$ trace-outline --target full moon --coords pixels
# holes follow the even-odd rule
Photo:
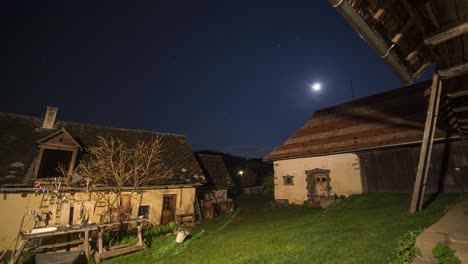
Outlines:
[[[313,91],[320,91],[321,89],[321,84],[319,83],[315,83],[309,86],[311,87]]]

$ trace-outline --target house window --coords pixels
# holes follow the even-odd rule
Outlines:
[[[294,176],[289,176],[289,175],[287,176],[283,176],[283,184],[286,186],[294,186]]]
[[[148,219],[149,217],[149,212],[150,206],[148,205],[140,205],[138,209],[138,217],[139,217],[143,216],[141,217]]]
[[[43,152],[42,158],[37,176],[37,178],[51,178],[58,177],[62,176],[59,168],[61,167],[67,170],[69,169],[72,159],[73,153],[72,151],[56,150],[48,149],[44,149]]]
[[[163,200],[163,210],[167,210],[172,211],[175,207],[175,195],[164,195]]]

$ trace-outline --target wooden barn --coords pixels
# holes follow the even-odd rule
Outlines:
[[[80,166],[80,162],[89,158],[88,148],[97,144],[98,135],[105,138],[112,137],[132,146],[138,142],[145,144],[156,138],[161,139],[161,154],[159,158],[165,169],[164,175],[151,175],[147,182],[136,190],[124,183],[122,201],[127,206],[129,219],[143,217],[153,224],[165,224],[175,220],[177,215],[191,215],[195,214],[196,194],[196,187],[205,184],[205,178],[185,136],[136,130],[115,128],[60,121],[56,121],[57,109],[49,107],[45,118],[0,113],[0,191],[2,195],[0,202],[0,209],[4,214],[0,221],[3,230],[0,235],[0,247],[8,248],[21,230],[28,230],[33,227],[48,226],[61,226],[81,224],[85,215],[85,223],[100,223],[114,221],[110,218],[109,209],[104,200],[114,198],[114,186],[95,186],[93,190],[101,190],[104,196],[98,199],[87,191],[92,183],[82,179],[80,184],[80,170],[73,176],[72,183],[65,185],[57,168],[61,164],[72,172]],[[73,184],[75,177],[79,181]]]
[[[425,82],[363,98],[317,111],[303,126],[281,145],[268,155],[265,160],[274,161],[275,199],[286,199],[291,203],[302,204],[305,200],[312,201],[327,200],[335,196],[355,194],[363,192],[411,192],[417,168],[421,143],[423,137],[428,100],[426,92],[431,86],[431,82]],[[435,133],[435,142],[431,159],[431,166],[427,191],[432,193],[440,190],[453,192],[468,191],[468,141],[462,139],[457,131],[445,121],[441,119]]]
[[[384,1],[370,0],[328,0],[332,7],[337,11],[377,54],[401,79],[405,84],[410,84],[433,65],[435,67],[427,112],[424,132],[414,184],[412,201],[410,209],[411,213],[421,210],[425,192],[431,167],[431,157],[433,148],[435,127],[439,116],[447,120],[460,136],[466,137],[468,130],[468,0],[423,0],[419,1],[397,0]],[[439,163],[449,162],[450,158],[443,156]]]
[[[201,201],[204,218],[212,219],[215,215],[215,205],[219,207],[220,210],[225,211],[230,211],[233,207],[234,204],[232,199],[228,198],[228,190],[234,187],[234,184],[230,174],[226,166],[222,156],[218,155],[204,154],[196,154],[197,159],[202,169],[206,179],[206,185],[197,188],[197,194]]]

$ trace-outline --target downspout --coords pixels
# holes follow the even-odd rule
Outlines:
[[[345,19],[354,29],[367,43],[384,61],[387,64],[391,67],[404,83],[408,85],[412,84],[413,80],[409,72],[398,61],[392,53],[391,55],[391,50],[395,44],[388,48],[384,44],[374,33],[364,20],[350,4],[347,0],[327,0]]]

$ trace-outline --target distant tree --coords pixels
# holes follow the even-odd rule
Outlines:
[[[87,180],[88,189],[92,199],[106,204],[109,210],[109,217],[116,216],[121,220],[127,218],[131,209],[129,200],[124,201],[123,196],[124,192],[130,195],[130,200],[137,192],[141,186],[152,184],[156,184],[160,181],[172,176],[172,172],[164,163],[161,158],[163,150],[162,147],[162,137],[159,136],[148,142],[139,141],[133,146],[128,145],[120,139],[111,137],[107,138],[102,137],[98,137],[97,145],[89,147],[85,150],[90,156],[88,160],[83,160],[80,164],[77,173]],[[104,191],[105,187],[110,188],[115,195],[109,195],[110,191]]]
[[[273,199],[275,198],[274,195],[274,176],[271,175],[271,176],[264,177],[263,187],[263,192],[266,197]]]

